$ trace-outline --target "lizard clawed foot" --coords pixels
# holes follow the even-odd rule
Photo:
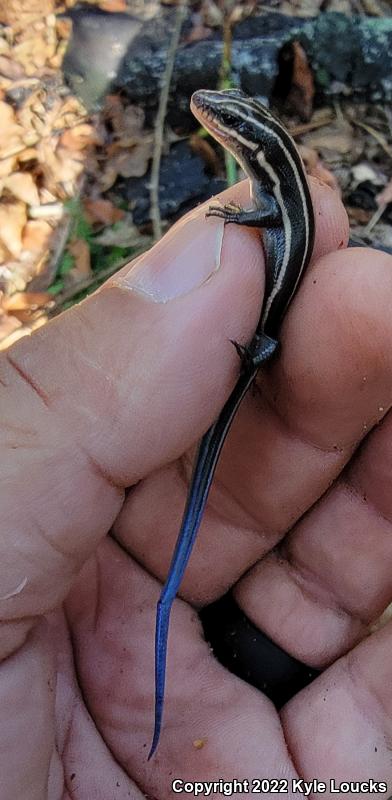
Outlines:
[[[234,203],[228,203],[224,205],[218,204],[214,204],[209,207],[206,213],[206,217],[214,216],[223,219],[225,223],[234,222],[234,223],[238,221],[238,217],[242,214],[243,209],[238,205]]]

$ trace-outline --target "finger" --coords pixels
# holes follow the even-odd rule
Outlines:
[[[308,273],[283,327],[281,357],[269,371],[265,370],[260,383],[260,392],[245,399],[226,446],[194,553],[182,586],[183,596],[197,603],[206,603],[222,594],[282,538],[298,519],[322,496],[339,474],[364,436],[384,414],[390,403],[391,378],[389,308],[392,275],[389,256],[371,251],[372,269],[368,267],[369,251],[348,250],[324,256]],[[145,565],[161,578],[166,574],[186,491],[189,469],[175,464],[137,487],[128,499],[115,531]],[[256,624],[260,624],[264,593],[257,584],[253,593],[257,609],[253,608],[250,597],[240,605]],[[271,605],[276,605],[279,585],[271,592],[272,579],[267,583]],[[302,638],[297,635],[303,617],[299,616],[293,636],[299,646]],[[288,594],[283,613],[293,610],[292,595]],[[171,499],[170,508],[162,513],[165,495]],[[283,612],[277,618],[273,633],[282,625]],[[267,603],[265,616],[271,617],[271,608]],[[313,625],[309,630],[309,642],[314,630]]]
[[[144,797],[114,759],[98,732],[84,704],[74,672],[74,664],[68,628],[61,611],[51,615],[49,621],[42,621],[30,634],[23,648],[2,663],[0,670],[0,700],[1,706],[0,741],[1,800],[41,800],[53,797],[70,797],[103,798],[111,797],[113,786],[121,787],[122,793],[117,796],[140,800]]]
[[[390,675],[390,667],[392,652],[392,626],[388,625],[382,630],[374,634],[327,670],[324,674],[287,704],[281,714],[287,744],[300,774],[309,779],[316,777],[326,782],[327,788],[323,795],[327,798],[336,796],[365,797],[370,793],[390,794],[392,775],[391,747],[392,743],[392,726],[391,721],[392,701]],[[368,782],[371,778],[388,784],[383,789],[359,787],[339,792],[339,782],[361,781]],[[332,793],[331,778],[337,782]]]
[[[32,632],[21,653],[15,654],[1,664],[0,699],[1,707],[0,736],[2,745],[0,751],[1,796],[5,800],[16,798],[20,800],[41,800],[47,796],[48,779],[53,757],[53,734],[55,715],[55,664],[45,639],[45,624],[41,622],[39,628]]]
[[[366,635],[370,625],[376,621],[392,600],[391,489],[392,420],[389,414],[381,427],[374,431],[350,466],[318,504],[296,527],[280,548],[257,566],[236,588],[237,601],[254,622],[287,650],[305,663],[318,667],[328,664]]]
[[[55,744],[49,738],[51,757],[48,779],[44,770],[42,774],[47,781],[48,789],[48,798],[61,796],[65,800],[83,799],[105,800],[113,796],[113,787],[115,787],[119,800],[145,800],[145,796],[140,791],[132,779],[119,764],[103,739],[86,705],[79,677],[75,671],[74,649],[67,618],[63,608],[46,616],[46,640],[55,656],[56,673],[53,679],[47,680],[45,687],[49,698],[55,696],[55,719],[48,716],[47,723],[47,732],[55,737]],[[27,736],[21,725],[20,738],[21,743],[31,740],[31,732]],[[19,794],[10,794],[10,800],[19,799]],[[24,648],[13,658],[23,657]],[[31,800],[30,793],[25,800]],[[42,800],[42,792],[37,800]]]
[[[290,402],[283,388],[277,388],[280,377],[275,377],[275,388],[284,406],[281,412],[290,430],[302,441],[315,442],[325,466],[325,474],[320,473],[321,489],[327,489],[333,477],[335,482],[314,508],[305,515],[279,549],[262,561],[240,582],[235,591],[237,602],[254,623],[291,654],[312,666],[323,667],[351,647],[366,634],[369,626],[392,600],[391,486],[392,422],[389,410],[392,402],[392,372],[389,298],[392,287],[392,258],[381,254],[350,250],[339,273],[347,287],[345,313],[340,316],[324,292],[324,308],[305,352],[300,340],[290,365],[290,342],[282,355],[284,380],[290,383]],[[311,483],[306,484],[310,464],[298,460],[300,475],[297,486],[305,495]],[[333,467],[340,469],[356,445],[367,435],[366,440],[346,470],[336,478]],[[302,320],[309,325],[313,315],[309,306],[302,309]],[[332,324],[328,330],[321,315],[332,314]],[[302,357],[302,365],[296,373],[295,361]],[[279,490],[277,506],[281,507],[283,497]],[[372,431],[381,417],[384,423]],[[314,405],[315,415],[309,410]]]

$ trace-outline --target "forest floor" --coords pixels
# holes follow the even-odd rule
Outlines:
[[[0,348],[7,347],[95,288],[122,263],[150,245],[152,238],[151,228],[138,229],[123,198],[114,203],[111,191],[118,179],[144,176],[156,147],[153,130],[146,130],[143,110],[131,105],[118,95],[108,95],[101,113],[90,114],[64,83],[61,67],[73,25],[65,13],[76,4],[73,0],[0,0],[0,205]],[[392,113],[380,103],[361,115],[349,102],[340,108],[336,103],[312,110],[305,124],[294,117],[289,127],[298,142],[309,173],[322,177],[352,199],[347,205],[353,230],[377,231],[377,240],[392,248],[392,226],[379,220],[392,199]],[[388,15],[388,3],[376,0],[330,1],[327,9],[359,13],[377,16]],[[110,13],[136,9],[151,14],[159,8],[159,0],[93,0],[90,4]],[[215,24],[225,5],[223,0],[202,0],[195,15],[195,36],[207,36],[216,9]],[[290,14],[310,16],[320,13],[321,0],[298,0],[294,2],[277,1],[264,4]],[[365,184],[373,187],[373,209],[356,200],[356,188]],[[309,92],[309,66],[298,63],[304,93]],[[237,15],[252,13],[251,3],[235,3]]]

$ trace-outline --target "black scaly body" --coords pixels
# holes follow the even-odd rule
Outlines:
[[[217,419],[201,440],[194,468],[181,527],[167,578],[157,606],[155,666],[155,726],[149,758],[153,755],[158,744],[162,721],[165,681],[167,642],[171,607],[180,585],[201,521],[217,462],[227,433],[242,399],[256,376],[259,366],[273,355],[277,346],[276,339],[282,319],[311,257],[314,237],[314,221],[312,205],[304,167],[293,140],[278,120],[264,106],[237,90],[221,91],[198,91],[192,96],[192,111],[203,125],[236,159],[250,179],[253,209],[245,210],[231,204],[210,206],[207,216],[217,216],[228,222],[263,228],[266,280],[264,300],[258,325],[250,345],[245,348],[236,345],[242,356],[242,370],[236,385]]]

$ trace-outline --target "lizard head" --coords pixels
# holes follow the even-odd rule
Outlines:
[[[191,96],[191,110],[195,116],[212,136],[235,156],[256,150],[258,146],[255,123],[256,115],[260,118],[270,113],[262,105],[251,99],[241,90],[232,89],[223,91],[199,90]]]

